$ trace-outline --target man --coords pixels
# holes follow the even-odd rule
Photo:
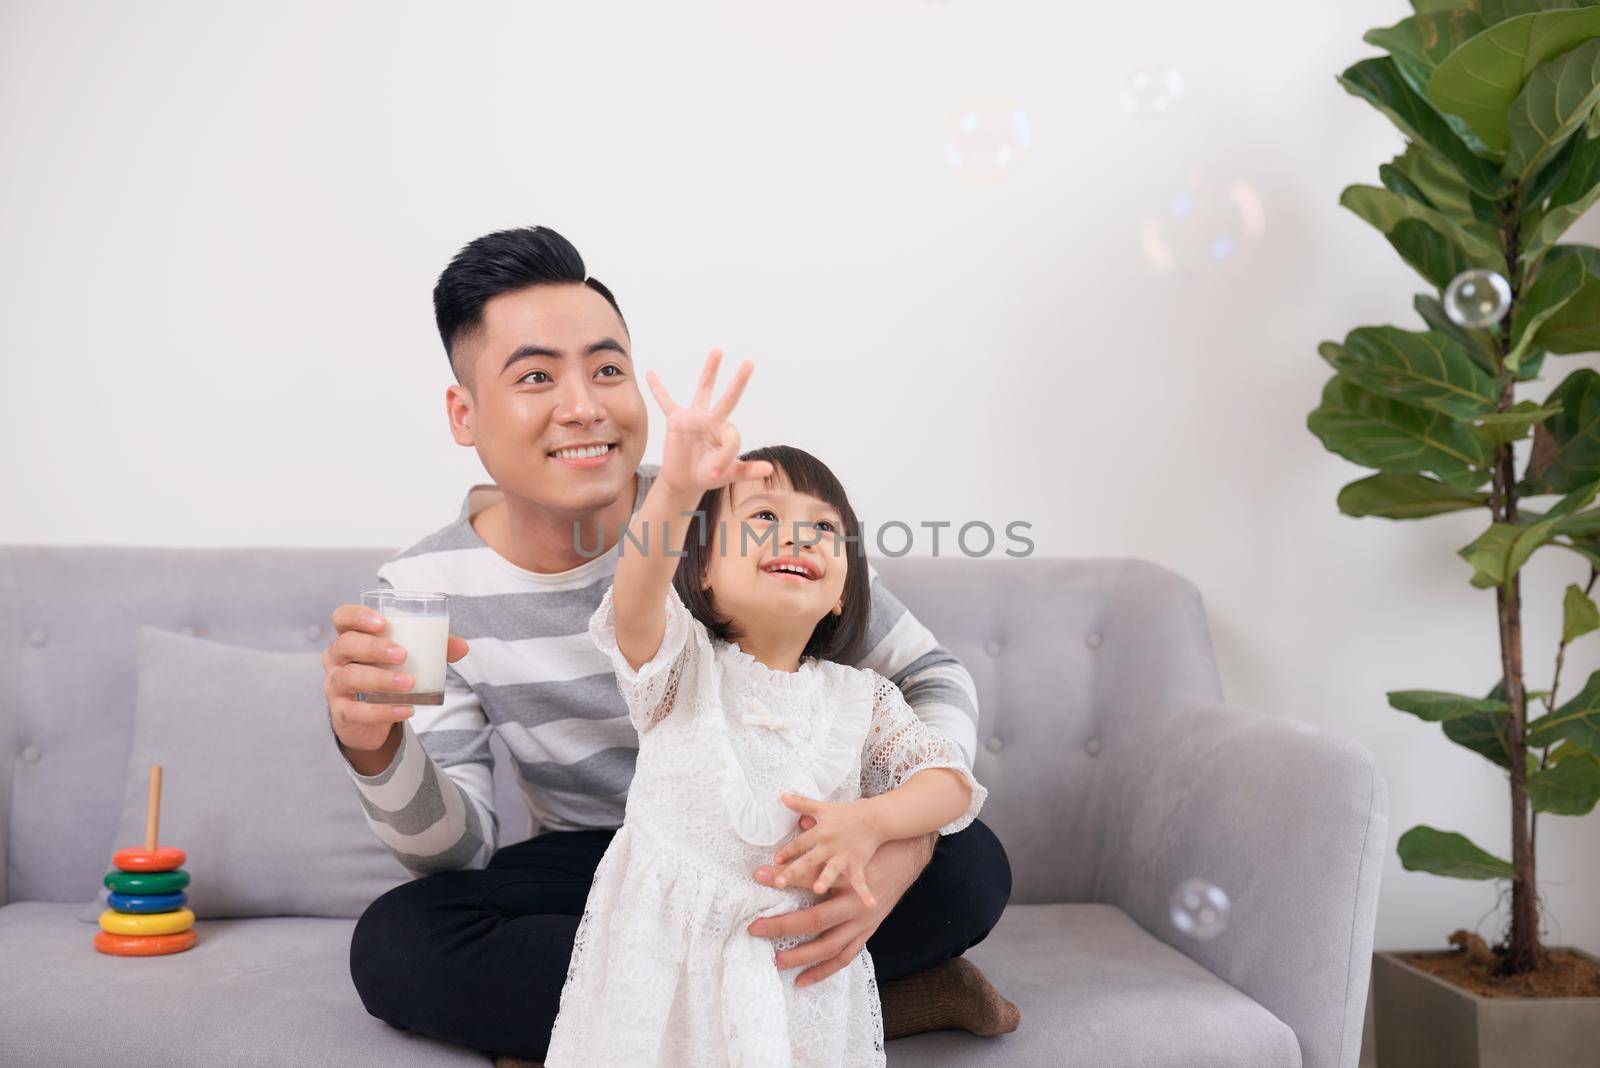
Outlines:
[[[452,607],[445,703],[419,708],[356,700],[357,692],[406,692],[415,680],[394,673],[404,651],[378,635],[382,624],[362,605],[340,605],[331,617],[338,634],[323,656],[330,724],[374,833],[417,878],[378,897],[359,920],[351,944],[352,978],[368,1011],[389,1023],[501,1054],[542,1058],[553,1024],[577,926],[596,867],[622,817],[638,743],[607,659],[591,644],[586,625],[614,574],[623,531],[659,468],[641,463],[649,427],[625,321],[611,292],[587,274],[577,250],[556,232],[539,227],[489,233],[462,248],[433,291],[437,323],[457,383],[446,390],[447,412],[456,443],[474,447],[494,483],[471,487],[456,521],[398,553],[378,570],[382,585],[449,593]],[[990,829],[976,821],[958,834],[890,841],[873,857],[866,873],[879,898],[871,909],[846,885],[811,908],[755,922],[751,934],[815,936],[775,957],[777,968],[805,967],[796,985],[827,979],[867,945],[878,975],[887,1037],[950,1026],[993,1035],[1016,1028],[1017,1012],[960,953],[985,938],[1009,898],[1011,877],[1004,851]],[[859,662],[895,680],[919,717],[952,736],[972,763],[978,710],[971,677],[871,571],[868,654]],[[489,739],[497,733],[513,758],[534,822],[534,837],[499,849]],[[753,873],[770,886],[773,868]]]

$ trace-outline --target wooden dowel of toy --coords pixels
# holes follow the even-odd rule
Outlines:
[[[145,843],[146,851],[153,852],[157,849],[162,769],[160,765],[151,765]]]

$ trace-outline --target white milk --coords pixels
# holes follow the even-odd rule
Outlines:
[[[429,704],[442,704],[447,661],[448,618],[441,616],[413,616],[396,613],[392,611],[385,615],[386,625],[382,636],[401,645],[407,653],[406,659],[393,670],[412,675],[415,681],[409,693],[414,699],[406,703]]]

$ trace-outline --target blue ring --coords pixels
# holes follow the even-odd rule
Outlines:
[[[188,900],[186,892],[180,891],[163,894],[132,895],[115,893],[109,894],[107,902],[110,908],[118,912],[138,914],[145,913],[157,913],[173,911],[184,906]]]

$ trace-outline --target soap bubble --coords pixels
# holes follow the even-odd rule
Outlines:
[[[1183,80],[1179,71],[1169,66],[1136,71],[1126,81],[1121,91],[1121,104],[1125,113],[1149,116],[1159,116],[1169,110],[1183,95]]]
[[[1452,279],[1445,290],[1443,304],[1449,318],[1458,325],[1469,328],[1488,328],[1498,323],[1510,307],[1512,296],[1509,285],[1504,277],[1494,271],[1480,268],[1462,272]]]
[[[1202,879],[1192,878],[1180,883],[1169,900],[1171,920],[1179,932],[1203,940],[1209,940],[1221,934],[1226,925],[1230,904],[1227,894],[1220,888]]]
[[[1258,194],[1248,182],[1237,181],[1221,184],[1208,181],[1200,167],[1189,171],[1181,187],[1171,193],[1160,210],[1145,213],[1139,241],[1146,260],[1157,273],[1179,272],[1189,276],[1205,264],[1227,260],[1243,246],[1257,241],[1265,231],[1264,213]]]
[[[952,117],[945,136],[945,152],[948,163],[964,178],[988,182],[1003,179],[1010,168],[1025,155],[1031,142],[1031,124],[1025,112],[1014,103],[999,101],[971,101]]]

